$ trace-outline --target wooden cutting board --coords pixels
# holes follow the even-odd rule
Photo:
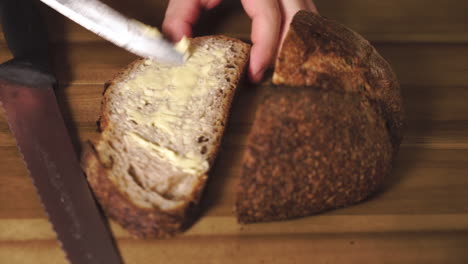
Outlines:
[[[242,85],[235,101],[222,148],[203,199],[203,211],[200,220],[184,234],[168,240],[140,240],[131,238],[127,232],[112,222],[111,226],[124,259],[126,263],[387,263],[468,263],[468,18],[465,13],[468,3],[452,0],[430,3],[423,0],[406,1],[402,0],[378,1],[352,0],[316,0],[321,12],[348,25],[371,40],[382,55],[391,63],[399,77],[406,106],[408,126],[397,163],[392,176],[386,182],[382,192],[361,204],[301,219],[281,222],[241,225],[236,222],[233,212],[235,183],[239,174],[245,138],[249,130],[255,110],[256,99],[268,80],[259,85]],[[98,117],[103,84],[136,57],[89,33],[50,10],[43,8],[50,29],[55,73],[59,80],[58,99],[78,152],[82,143],[97,136],[95,121]],[[67,263],[46,218],[8,128],[4,116],[0,113],[0,263]],[[200,34],[222,33],[248,40],[250,22],[239,6],[229,4],[204,17],[196,30]],[[107,0],[109,4],[131,16],[153,25],[160,25],[167,1],[135,0]],[[0,62],[10,58],[2,36],[0,38]]]

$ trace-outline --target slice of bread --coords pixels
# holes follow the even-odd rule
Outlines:
[[[281,220],[308,215],[360,202],[375,192],[389,175],[402,138],[404,124],[402,101],[398,82],[390,66],[364,38],[342,25],[313,13],[301,11],[295,15],[276,62],[273,81],[278,87],[269,87],[260,102],[247,141],[242,170],[237,191],[236,210],[239,221],[245,223],[263,221]]]
[[[89,145],[83,156],[83,166],[90,184],[106,214],[117,221],[134,235],[140,237],[166,237],[181,231],[189,225],[194,218],[198,203],[221,141],[232,99],[248,60],[249,46],[238,40],[222,36],[212,36],[192,39],[189,51],[190,56],[182,66],[173,66],[148,60],[140,59],[133,63],[108,85],[104,93],[100,126],[102,132],[98,141]]]

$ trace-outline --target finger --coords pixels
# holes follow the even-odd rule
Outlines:
[[[252,82],[256,82],[260,81],[266,68],[269,66],[275,56],[279,40],[279,36],[281,23],[281,17],[278,2],[275,0],[242,0],[242,4],[247,14],[252,20],[252,25],[251,40],[253,44],[251,51],[249,70],[249,76]]]
[[[318,9],[316,7],[315,3],[311,0],[304,0],[307,7],[307,9],[305,10],[311,11],[317,14],[318,14]]]
[[[311,11],[317,13],[318,13],[317,9],[313,1],[311,0],[281,0],[279,1],[281,10],[283,15],[287,15],[288,17],[292,17],[300,10],[304,10]]]
[[[219,3],[220,5],[221,0],[201,0],[201,6],[207,9],[211,9],[218,5]]]
[[[197,20],[199,16],[202,9],[209,9],[214,7],[219,4],[222,0],[171,0],[168,5],[162,27],[163,32],[171,39],[174,41],[179,41],[183,36],[192,37],[192,26]]]
[[[282,17],[283,15],[283,23],[281,29],[281,34],[280,41],[282,45],[282,41],[283,42],[290,25],[294,16],[298,11],[302,10],[306,10],[314,12],[318,12],[314,4],[311,0],[281,0],[279,1]]]
[[[174,41],[180,40],[184,35],[190,37],[192,32],[192,24],[198,19],[200,12],[200,0],[170,0],[166,11],[164,20],[162,25],[162,29],[165,35]]]
[[[285,28],[284,27],[289,25],[292,20],[293,17],[298,11],[303,10],[308,10],[309,8],[308,4],[305,2],[309,2],[311,1],[303,0],[280,0],[279,3],[280,3],[280,7],[283,18],[283,29]]]

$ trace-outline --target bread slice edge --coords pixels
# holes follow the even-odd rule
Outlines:
[[[198,203],[202,194],[208,175],[200,175],[199,180],[195,185],[191,195],[187,200],[176,203],[174,207],[168,210],[162,210],[158,208],[143,208],[133,202],[131,198],[122,193],[116,185],[107,176],[109,173],[109,169],[104,162],[100,160],[95,148],[95,146],[101,138],[95,142],[88,142],[84,150],[82,160],[82,165],[87,175],[88,180],[99,202],[107,215],[118,222],[132,234],[137,237],[168,237],[186,229],[193,222],[198,210]],[[107,97],[108,91],[113,89],[120,83],[125,81],[126,76],[142,63],[144,59],[138,59],[125,68],[122,72],[118,73],[115,78],[106,84],[102,104],[102,116],[100,120],[100,126],[101,130],[112,129],[112,124],[107,116],[104,114],[107,110]],[[194,41],[202,41],[212,39],[219,41],[231,41],[242,50],[241,59],[235,62],[239,67],[239,71],[231,82],[238,86],[244,73],[248,60],[248,55],[250,46],[239,40],[223,36],[210,36],[206,37],[195,38]],[[227,122],[229,111],[236,89],[225,97],[222,119]],[[219,150],[222,136],[219,136],[220,140],[214,143],[214,150],[210,155],[209,162],[211,166]],[[219,132],[222,135],[224,130],[224,125]]]

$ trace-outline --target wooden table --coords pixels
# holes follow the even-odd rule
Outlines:
[[[401,82],[409,124],[393,176],[389,178],[382,193],[359,205],[292,221],[246,225],[238,225],[232,212],[234,192],[244,140],[250,124],[247,118],[255,112],[252,103],[260,87],[242,87],[235,103],[224,143],[205,196],[202,217],[188,232],[170,240],[139,240],[131,238],[127,232],[112,222],[111,226],[126,263],[373,263],[468,263],[468,17],[466,13],[468,2],[457,0],[434,1],[418,0],[396,0],[378,1],[356,0],[315,0],[322,14],[346,24],[367,37],[393,66]],[[50,10],[43,8],[52,39],[52,52],[55,73],[59,80],[58,99],[78,151],[82,142],[97,137],[96,127],[103,83],[136,57],[100,39]],[[0,263],[67,263],[46,218],[2,114],[0,120]],[[203,18],[196,30],[198,34],[221,33],[245,39],[249,37],[249,20],[240,7],[236,4],[218,10]],[[153,25],[160,25],[167,1],[149,0],[114,0],[109,3],[120,11]],[[0,62],[11,57],[2,36],[0,40]]]

